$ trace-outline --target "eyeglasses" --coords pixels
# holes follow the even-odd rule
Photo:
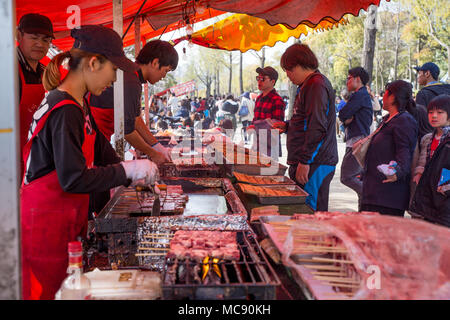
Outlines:
[[[266,81],[264,80],[268,79],[268,77],[260,76],[256,76],[256,80],[259,81]]]

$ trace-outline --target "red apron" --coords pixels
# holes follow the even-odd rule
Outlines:
[[[68,263],[68,243],[86,235],[89,200],[89,194],[77,194],[64,192],[61,187],[55,170],[50,173],[27,184],[22,184],[21,193],[22,270],[23,284],[22,282],[23,299],[37,299],[46,300],[53,299],[66,275]],[[82,147],[87,167],[92,169],[94,161],[94,154],[95,132],[91,127],[90,121],[86,119],[84,127],[85,138]],[[31,138],[24,147],[24,154],[25,164],[28,159],[33,141],[37,134],[42,130],[49,115],[53,111],[68,104],[74,104],[73,100],[63,100],[41,117]]]
[[[91,99],[91,93],[88,93],[88,97],[87,99],[88,103],[91,113],[100,132],[106,137],[109,142],[113,133],[114,135],[114,108],[104,108],[94,107],[90,105]]]
[[[24,168],[24,164],[22,156],[23,149],[27,141],[28,134],[33,117],[34,112],[37,110],[41,102],[44,98],[45,90],[42,84],[26,84],[20,63],[18,67],[22,89],[22,93],[20,99],[19,109],[20,121],[20,135],[21,173],[23,173]]]
[[[106,137],[109,142],[113,133],[114,135],[114,106],[111,106],[111,108],[102,108],[91,106],[90,101],[91,103],[91,93],[88,93],[88,102],[91,113],[100,132]],[[135,74],[139,78],[138,72],[136,70]]]

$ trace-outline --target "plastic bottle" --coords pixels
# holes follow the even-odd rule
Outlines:
[[[69,265],[67,271],[68,275],[63,282],[61,289],[61,300],[85,300],[90,299],[90,280],[83,274],[82,267],[82,247],[80,241],[75,241],[68,244],[69,261]]]

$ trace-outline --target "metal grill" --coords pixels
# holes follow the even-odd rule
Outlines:
[[[266,259],[254,237],[250,232],[237,232],[237,237],[238,247],[240,251],[240,257],[239,261],[220,261],[216,264],[210,259],[207,264],[190,260],[166,259],[166,267],[163,277],[163,295],[165,299],[270,299],[276,299],[276,287],[280,285],[280,281],[276,274]],[[209,271],[203,280],[202,275],[205,266]],[[216,271],[221,272],[219,276]]]

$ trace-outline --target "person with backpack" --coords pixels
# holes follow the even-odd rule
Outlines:
[[[245,143],[249,142],[248,141],[248,135],[246,131],[254,116],[254,103],[250,98],[250,93],[248,92],[244,92],[241,96],[241,103],[239,107],[238,114],[242,123],[242,129]]]
[[[223,119],[227,119],[231,120],[233,125],[233,129],[237,128],[236,127],[237,122],[236,118],[236,114],[239,108],[239,104],[235,101],[234,102],[233,94],[232,96],[231,94],[227,96],[220,109],[219,108],[219,113],[222,115]]]

